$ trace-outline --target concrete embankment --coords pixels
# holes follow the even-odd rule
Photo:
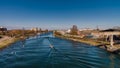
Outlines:
[[[0,39],[0,49],[4,48],[13,43],[17,41],[19,39],[16,38],[5,36],[4,37]]]

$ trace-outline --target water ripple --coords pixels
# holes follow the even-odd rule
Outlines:
[[[34,37],[26,40],[25,39],[25,43],[23,43],[20,41],[17,42],[6,48],[2,50],[1,49],[0,58],[0,68],[120,68],[120,55],[117,55],[109,53],[102,49],[95,47],[90,46],[87,44],[80,43],[58,38],[50,38],[51,42],[51,44],[53,44],[55,49],[51,49],[49,46],[49,44],[50,44],[48,40],[43,38],[37,37],[39,38]]]

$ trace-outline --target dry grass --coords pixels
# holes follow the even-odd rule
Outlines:
[[[8,39],[2,40],[2,42],[0,44],[0,48],[2,48],[6,47],[11,44],[17,41],[17,39],[15,38],[10,38]]]
[[[98,40],[89,39],[85,38],[76,38],[72,37],[74,38],[65,36],[59,35],[55,35],[55,36],[66,39],[75,41],[88,44],[95,46],[103,44],[109,44],[109,42],[102,41]]]

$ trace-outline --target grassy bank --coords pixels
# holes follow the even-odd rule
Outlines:
[[[13,32],[11,31],[7,34],[6,35],[2,35],[2,37],[0,39],[0,49],[4,48],[8,46],[13,43],[14,43],[19,40],[23,40],[30,37],[35,36],[38,34],[33,31],[30,31],[26,30],[26,32],[23,36],[22,31],[23,30],[13,30]],[[11,32],[11,33],[10,34],[10,32]],[[42,32],[41,31],[41,33],[42,33]]]
[[[88,44],[93,46],[97,46],[105,44],[109,44],[109,42],[108,42],[97,40],[86,38],[78,38],[65,35],[63,35],[53,34],[57,37],[59,37],[65,39],[71,40],[83,43]]]
[[[56,37],[63,38],[63,39],[68,39],[68,40],[77,41],[77,42],[85,43],[85,44],[88,44],[92,46],[96,46],[106,50],[107,51],[112,53],[117,53],[117,54],[120,54],[120,47],[119,44],[118,45],[114,45],[114,47],[111,48],[110,44],[109,44],[109,42],[101,41],[100,40],[89,39],[89,38],[75,38],[75,37],[72,37],[67,35],[60,35],[60,34],[56,34],[54,33],[54,34]],[[106,45],[104,46],[104,45]],[[105,47],[106,46],[106,47]]]
[[[3,40],[2,40],[0,44],[0,49],[4,48],[13,43],[19,40],[18,38],[11,38]]]

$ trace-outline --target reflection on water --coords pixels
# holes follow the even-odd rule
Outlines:
[[[2,50],[1,49],[0,58],[0,68],[120,68],[120,56],[118,55],[113,54],[109,53],[102,49],[95,47],[90,46],[86,44],[81,43],[67,40],[54,37],[50,37],[49,39],[47,38],[43,38],[52,33],[47,33],[49,34],[43,34],[40,36],[36,37],[32,37],[28,39],[20,41],[19,41],[6,48]],[[53,47],[49,46],[52,45]]]
[[[115,66],[114,61],[115,56],[111,54],[109,57],[111,62],[110,64],[111,66],[109,67],[114,68],[114,64]]]
[[[25,40],[21,40],[22,46],[23,48],[25,45],[26,40],[24,39]]]

